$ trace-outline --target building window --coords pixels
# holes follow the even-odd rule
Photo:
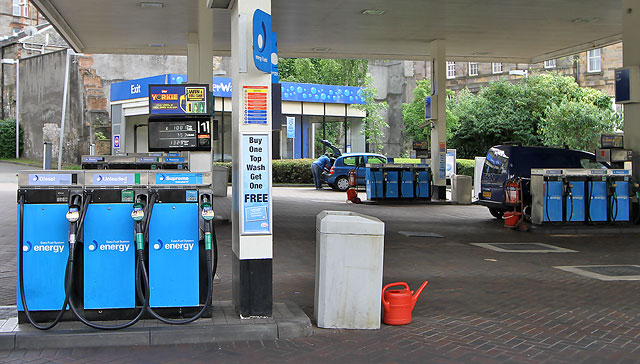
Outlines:
[[[494,74],[501,73],[503,72],[502,63],[492,63],[492,70]]]
[[[12,3],[12,15],[15,16],[21,16],[21,0],[13,0]]]
[[[469,76],[477,76],[478,74],[478,63],[476,62],[470,62],[469,65]]]
[[[29,17],[30,7],[30,5],[25,1],[22,6],[23,6],[23,16],[27,18]]]
[[[21,29],[17,28],[12,28],[12,35],[18,35],[16,34],[20,33]]]
[[[447,61],[446,64],[446,78],[448,79],[452,79],[456,77],[455,62],[451,62]]]
[[[553,60],[548,60],[544,61],[544,68],[548,69],[551,68],[555,68],[557,66],[556,61],[556,59],[551,59]]]
[[[594,50],[589,50],[587,53],[587,71],[590,72],[601,72],[601,49],[592,49]]]

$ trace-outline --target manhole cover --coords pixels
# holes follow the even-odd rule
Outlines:
[[[534,253],[555,253],[576,252],[576,251],[551,245],[547,244],[539,243],[471,243],[473,245],[500,252]]]
[[[401,231],[397,232],[408,237],[417,237],[436,238],[444,238],[444,236],[440,234],[429,232],[416,232]]]
[[[597,265],[595,266],[557,266],[555,268],[587,277],[594,278],[606,281],[625,280],[640,280],[640,265]]]

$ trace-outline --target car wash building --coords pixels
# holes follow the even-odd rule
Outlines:
[[[366,146],[363,130],[365,112],[355,107],[364,103],[359,87],[282,82],[273,85],[273,118],[274,122],[272,129],[272,153],[274,159],[289,159],[314,158],[324,151],[323,146],[315,142],[326,138],[344,152],[365,152]],[[123,155],[127,153],[148,153],[149,85],[163,84],[174,85],[187,82],[187,75],[175,74],[164,74],[155,76],[120,82],[112,84],[110,94],[112,129],[112,155]],[[214,97],[213,136],[212,152],[214,161],[231,161],[231,146],[232,78],[214,77],[211,90]]]

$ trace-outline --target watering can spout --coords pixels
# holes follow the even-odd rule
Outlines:
[[[419,288],[411,298],[411,306],[412,310],[414,308],[418,298],[425,287],[427,286],[428,282],[429,281],[425,281]]]

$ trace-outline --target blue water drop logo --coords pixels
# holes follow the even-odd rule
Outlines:
[[[88,250],[90,251],[94,251],[97,250],[98,244],[96,240],[93,240],[88,246]]]
[[[32,179],[33,182],[37,182],[38,181],[38,177],[39,176],[35,175],[34,176]]]
[[[163,245],[163,242],[159,239],[158,238],[158,242],[154,244],[153,248],[156,250],[158,250],[162,249]]]
[[[164,181],[165,180],[165,176],[161,174],[162,175],[158,175],[160,176],[158,177],[160,181]]]
[[[23,245],[23,252],[28,252],[32,249],[32,245],[29,240],[28,242],[27,240],[26,245]]]
[[[96,177],[96,181],[99,182],[101,182],[103,178],[101,175],[97,175]]]

